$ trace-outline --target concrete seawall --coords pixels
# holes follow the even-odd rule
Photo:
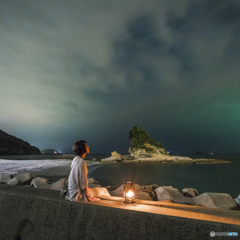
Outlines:
[[[209,232],[237,232],[240,236],[240,213],[237,211],[220,210],[186,205],[162,203],[157,206],[152,202],[142,201],[138,200],[136,204],[130,205],[121,204],[121,198],[113,201],[108,198],[97,203],[78,203],[66,201],[58,197],[59,191],[40,189],[36,189],[28,187],[16,187],[0,184],[0,240],[23,239],[29,239],[33,240],[38,239],[45,240],[56,239],[60,240],[75,239],[102,239],[106,240],[145,239],[172,239],[212,239]],[[228,239],[237,239],[239,237],[228,237]]]

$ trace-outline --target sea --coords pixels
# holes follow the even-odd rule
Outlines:
[[[229,193],[234,199],[240,195],[240,188],[239,184],[240,178],[240,155],[206,155],[202,154],[198,155],[177,155],[198,159],[196,158],[218,159],[230,161],[232,163],[220,164],[175,164],[145,163],[116,163],[102,164],[97,161],[95,165],[91,160],[92,158],[101,159],[111,156],[106,154],[88,154],[86,158],[88,165],[88,177],[96,179],[102,186],[112,186],[119,187],[126,181],[131,181],[135,184],[142,186],[157,184],[160,186],[171,186],[178,189],[181,192],[183,188],[194,188],[201,194],[205,192],[224,193]],[[40,162],[36,171],[37,174],[46,173],[60,172],[56,179],[69,173],[69,169],[71,161],[60,163],[63,159],[52,159],[57,157],[56,156],[46,155],[28,155],[27,157],[23,156],[17,161],[28,160],[29,164],[25,162],[28,166],[30,164],[29,160],[32,159],[49,161],[49,166],[51,162],[51,168],[47,169],[43,169],[42,164],[44,163]],[[10,156],[0,157],[0,159],[19,159],[16,157]],[[53,163],[59,161],[59,166]],[[34,162],[31,171],[36,166]],[[21,169],[26,171],[25,166]],[[20,164],[20,162],[14,164]]]
[[[89,171],[89,177],[92,177],[99,181],[102,186],[106,186],[110,185],[115,186],[121,186],[124,182],[129,180],[136,184],[145,185],[157,184],[160,186],[171,186],[178,189],[181,192],[183,188],[194,188],[201,194],[206,192],[219,193],[229,193],[234,199],[240,195],[240,187],[239,183],[240,179],[240,155],[180,155],[196,159],[199,158],[218,159],[230,161],[233,163],[219,164],[170,164],[148,163],[122,163],[102,164],[98,167],[92,166],[93,170]]]

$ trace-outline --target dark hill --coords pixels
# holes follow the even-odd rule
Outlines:
[[[28,142],[24,141],[23,140],[8,134],[1,130],[0,131],[0,155],[24,155],[41,154],[40,150],[36,147],[30,145]]]

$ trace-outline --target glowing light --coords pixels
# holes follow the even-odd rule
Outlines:
[[[131,190],[130,190],[126,193],[126,197],[131,198],[134,196],[134,192]]]
[[[134,186],[131,181],[129,181],[125,183],[124,186],[124,196],[125,200],[124,202],[125,204],[129,204],[134,203],[135,195],[135,191]]]

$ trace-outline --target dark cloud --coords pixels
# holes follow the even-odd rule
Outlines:
[[[2,23],[0,27],[1,40],[0,44],[1,54],[0,60],[1,84],[0,95],[3,100],[0,104],[0,122],[2,130],[22,138],[41,148],[55,148],[61,151],[70,151],[72,143],[78,139],[87,139],[93,152],[109,152],[115,150],[126,153],[129,142],[128,131],[135,125],[143,126],[156,141],[161,141],[167,149],[177,152],[213,151],[218,152],[238,152],[240,129],[238,123],[240,116],[238,91],[240,72],[238,68],[240,57],[240,5],[239,1],[206,0],[202,1],[185,0],[178,4],[174,1],[141,0],[135,1],[104,1],[98,2],[82,1],[26,1],[22,4],[17,1],[0,1],[0,18]]]

